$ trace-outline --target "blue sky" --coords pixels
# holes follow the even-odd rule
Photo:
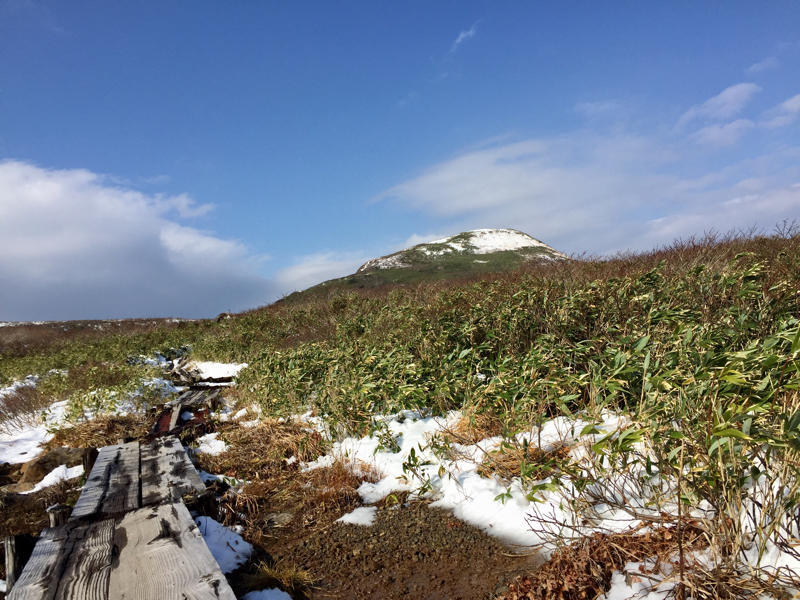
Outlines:
[[[139,3],[0,0],[0,319],[19,320],[168,315],[201,317],[266,303],[292,290],[351,272],[364,260],[419,241],[471,228],[503,226],[519,228],[565,252],[603,254],[651,247],[704,231],[758,226],[768,231],[780,220],[800,218],[800,5],[796,2],[746,3],[569,3],[207,2]]]

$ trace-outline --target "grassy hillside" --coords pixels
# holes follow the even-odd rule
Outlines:
[[[126,358],[188,343],[196,358],[250,363],[238,378],[237,400],[244,405],[257,402],[268,414],[283,415],[311,410],[325,417],[336,434],[375,432],[374,416],[412,407],[439,414],[458,409],[466,417],[461,439],[477,440],[492,435],[503,435],[509,448],[516,446],[515,434],[554,417],[599,422],[609,413],[623,415],[629,423],[621,434],[600,438],[593,447],[592,468],[578,467],[564,457],[548,459],[547,472],[567,475],[579,493],[596,489],[598,471],[629,479],[634,466],[646,475],[624,485],[656,486],[675,481],[682,506],[712,506],[713,516],[698,525],[715,548],[728,575],[741,572],[740,560],[747,548],[777,544],[793,553],[800,513],[800,236],[736,237],[683,242],[648,253],[601,260],[530,264],[524,269],[485,276],[469,282],[448,281],[326,294],[265,307],[218,322],[198,322],[70,342],[58,342],[36,349],[3,351],[0,366],[5,381],[38,372],[53,394],[72,395],[106,379],[119,386],[145,368],[126,364]],[[530,494],[559,483],[559,476],[542,484],[542,470],[525,457],[513,471]],[[744,506],[760,506],[755,522],[739,518]],[[624,509],[625,497],[612,494],[604,502]],[[69,369],[67,375],[46,375],[52,369]],[[782,484],[765,490],[763,481]]]
[[[563,254],[520,231],[506,229],[502,230],[479,230],[464,232],[438,241],[419,244],[404,250],[368,261],[354,274],[324,282],[306,290],[289,295],[285,301],[294,302],[327,297],[333,294],[355,290],[373,289],[403,285],[417,285],[424,282],[468,280],[494,273],[501,273],[519,269],[532,263],[566,258]],[[521,247],[513,247],[515,242]],[[507,246],[510,240],[512,247]]]

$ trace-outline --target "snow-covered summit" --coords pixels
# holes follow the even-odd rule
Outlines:
[[[446,238],[416,245],[411,248],[385,256],[369,260],[358,269],[359,273],[376,269],[388,269],[409,267],[419,262],[419,259],[429,257],[433,259],[449,255],[458,255],[473,254],[478,255],[509,251],[518,252],[526,257],[550,260],[565,258],[565,255],[542,242],[523,232],[513,229],[504,228],[500,229],[478,229],[465,232]]]

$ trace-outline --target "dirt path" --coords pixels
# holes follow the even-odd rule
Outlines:
[[[275,559],[289,561],[306,569],[318,577],[318,586],[309,593],[312,599],[355,598],[378,600],[402,599],[465,600],[490,598],[503,591],[503,584],[522,572],[529,572],[542,561],[535,555],[513,556],[515,552],[479,530],[455,518],[444,510],[432,508],[420,501],[408,505],[379,509],[374,524],[370,526],[335,523],[326,531],[301,539],[282,539],[279,535],[268,549]]]

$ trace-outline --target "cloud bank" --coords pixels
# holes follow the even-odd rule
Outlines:
[[[665,126],[651,130],[615,125],[609,129],[580,129],[564,135],[498,142],[453,156],[377,195],[379,200],[391,201],[434,218],[438,222],[428,227],[441,231],[446,225],[452,232],[479,227],[513,227],[522,230],[566,252],[606,254],[629,249],[640,250],[713,229],[719,231],[759,227],[767,232],[783,220],[800,220],[800,146],[791,143],[791,137],[776,138],[777,128],[791,125],[800,113],[800,96],[793,96],[761,115],[741,116],[760,86],[747,83],[732,85],[717,95],[685,111],[675,127]],[[590,120],[606,103],[583,103],[575,108]],[[740,143],[745,135],[752,136],[747,145]],[[429,236],[411,236],[416,241]]]
[[[147,194],[111,183],[110,179],[82,169],[50,170],[19,161],[0,161],[0,320],[56,320],[107,317],[156,316],[210,317],[224,310],[239,310],[266,303],[279,293],[275,285],[259,273],[265,257],[256,255],[239,241],[223,239],[181,221],[210,213],[212,205],[199,205],[186,195],[168,196]]]

